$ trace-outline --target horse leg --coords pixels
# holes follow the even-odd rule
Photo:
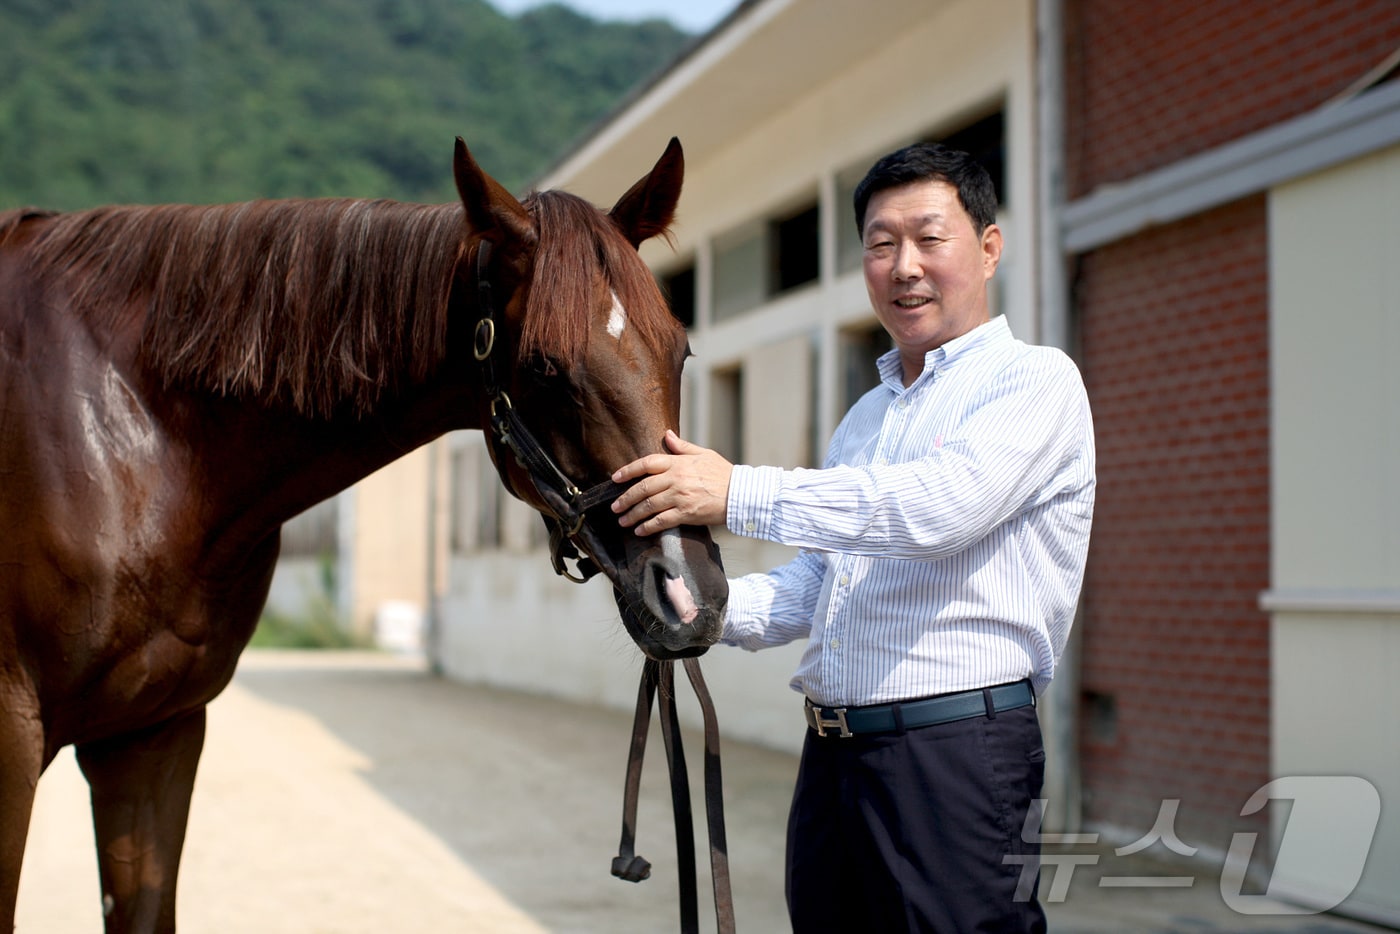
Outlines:
[[[153,934],[175,930],[176,882],[195,776],[205,734],[206,712],[202,706],[152,728],[79,746],[76,757],[90,785],[107,934]]]
[[[13,929],[19,881],[36,788],[43,766],[43,735],[39,719],[25,710],[10,709],[8,703],[0,720],[0,933],[9,934]]]

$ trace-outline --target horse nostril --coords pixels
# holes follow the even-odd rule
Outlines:
[[[699,610],[689,589],[682,578],[674,578],[667,576],[664,582],[664,590],[668,599],[683,623],[690,624],[698,614]]]
[[[699,608],[690,589],[682,577],[673,577],[664,565],[657,565],[653,571],[657,594],[662,598],[663,606],[659,608],[663,611],[657,615],[664,619],[673,618],[683,624],[691,624],[699,614]]]

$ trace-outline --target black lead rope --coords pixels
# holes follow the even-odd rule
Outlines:
[[[626,775],[623,822],[618,856],[612,861],[612,874],[627,881],[641,882],[650,876],[650,862],[635,854],[635,829],[642,767],[653,702],[659,696],[661,729],[669,766],[679,872],[681,931],[685,934],[699,934],[697,870],[689,786],[675,702],[674,662],[647,659],[643,665]],[[735,925],[724,825],[718,725],[697,658],[686,658],[683,663],[703,712],[705,745],[704,778],[711,867],[718,933],[733,934]]]

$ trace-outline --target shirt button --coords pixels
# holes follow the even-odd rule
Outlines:
[[[844,586],[849,584],[850,580],[849,575],[843,574],[840,579],[840,584]]]
[[[749,532],[752,532],[756,530],[756,523],[751,520],[745,522],[744,529]]]
[[[840,639],[832,639],[830,642],[830,648],[835,649],[839,649],[840,645]]]

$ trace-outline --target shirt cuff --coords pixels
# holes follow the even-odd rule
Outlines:
[[[726,527],[732,534],[767,540],[772,521],[775,502],[781,487],[784,472],[782,468],[770,466],[735,465],[731,473],[727,503]]]
[[[729,594],[724,613],[720,643],[737,647],[748,633],[746,623],[753,617],[746,589],[736,580],[730,579],[729,584]]]

